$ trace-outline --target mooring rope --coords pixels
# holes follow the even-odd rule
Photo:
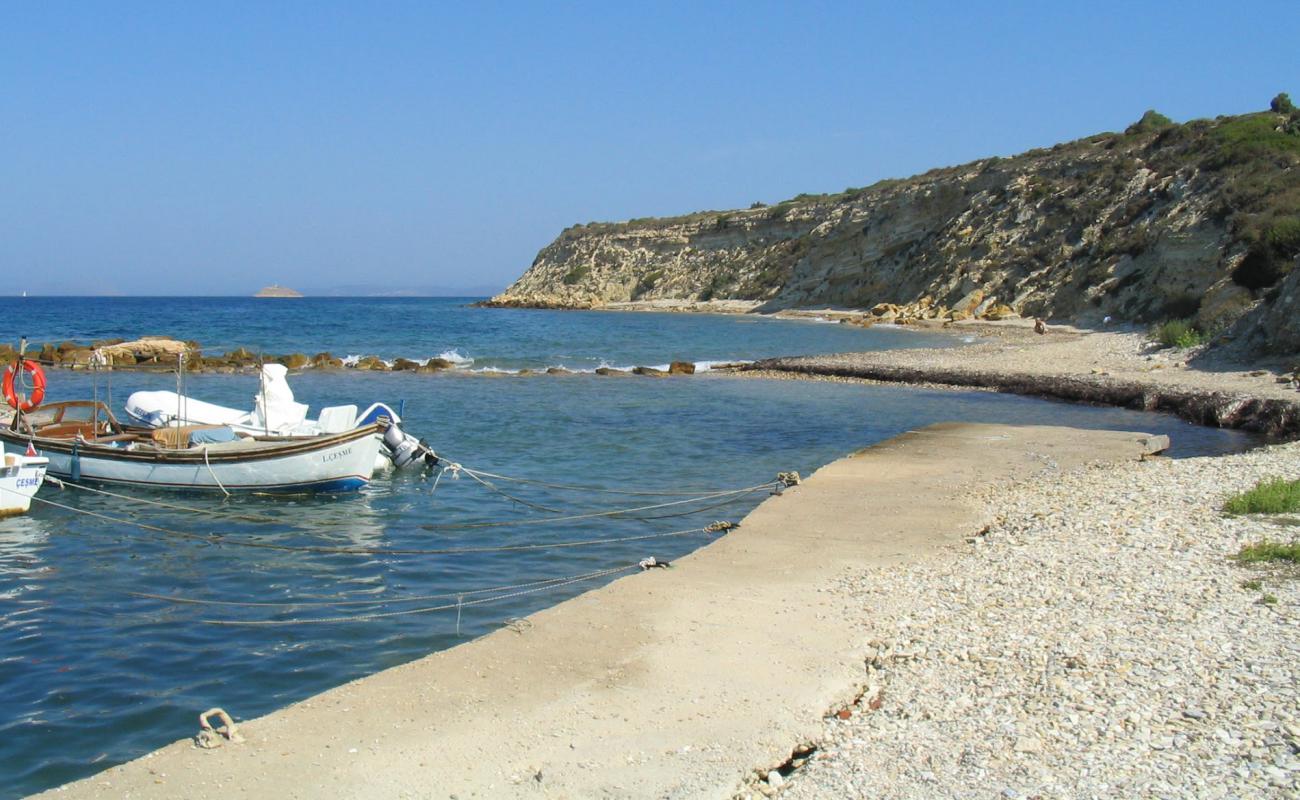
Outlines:
[[[180,605],[191,605],[262,608],[299,608],[391,605],[471,596],[543,586],[554,583],[560,583],[587,578],[594,574],[589,572],[578,575],[533,580],[521,583],[444,593],[403,597],[342,600],[319,600],[268,602],[200,599],[176,595],[168,595],[140,592],[129,592],[127,596],[158,600]]]
[[[574,521],[602,517],[624,516],[638,512],[701,502],[723,497],[722,502],[674,514],[633,517],[628,519],[650,520],[680,517],[715,509],[735,501],[745,495],[781,484],[777,481],[744,488],[691,495],[681,500],[638,507],[546,518],[486,521],[463,523],[427,523],[421,526],[426,530],[446,530],[499,527]],[[110,497],[134,503],[235,521],[242,521],[280,525],[289,528],[296,528],[296,522],[262,514],[204,509],[193,506],[138,497],[64,480],[62,485],[83,491]],[[474,471],[455,465],[458,471],[462,471],[489,489],[513,501],[549,512],[562,514],[562,510],[534,504],[503,492],[475,475]],[[327,523],[332,529],[347,526]],[[434,490],[442,474],[440,470],[435,480]],[[321,525],[312,525],[318,530]]]
[[[477,547],[442,548],[380,548],[289,545],[227,538],[214,534],[195,534],[70,506],[43,498],[33,496],[34,501],[72,512],[86,515],[105,521],[132,526],[155,533],[216,546],[229,546],[289,552],[324,554],[379,556],[388,555],[451,555],[569,548],[719,532],[718,523],[703,527],[648,534],[561,542]]]
[[[660,517],[640,517],[628,516],[639,512],[679,506],[722,498],[733,498],[725,502],[730,502],[743,496],[764,490],[770,490],[782,485],[778,482],[770,481],[754,486],[691,497],[684,499],[629,508],[591,512],[563,516],[503,521],[472,522],[460,523],[427,523],[419,526],[426,530],[458,530],[510,526],[550,524],[607,517],[624,516],[630,519],[656,519],[680,515],[667,515]],[[687,512],[695,513],[727,504],[721,503]]]
[[[357,615],[316,618],[299,618],[283,620],[221,620],[203,619],[198,621],[205,624],[224,626],[245,626],[262,627],[359,622],[471,607],[527,595],[622,572],[641,569],[638,563],[593,572],[536,588],[526,589],[479,599],[422,608]]]
[[[645,490],[617,489],[588,485],[554,483],[535,479],[514,477],[461,466],[462,470],[469,474],[475,474],[487,478],[528,485],[532,485],[561,490],[636,496],[690,496],[711,495],[723,490]]]

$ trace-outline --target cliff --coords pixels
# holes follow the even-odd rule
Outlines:
[[[1251,353],[1300,353],[1300,118],[1283,94],[1270,112],[1176,124],[1151,111],[1123,133],[1105,133],[1004,159],[993,158],[831,195],[802,195],[769,207],[572,226],[541,251],[525,274],[489,305],[588,308],[619,301],[744,299],[761,302],[760,310],[832,306],[868,309],[887,302],[911,309],[881,309],[888,318],[905,313],[952,318],[992,310],[1083,324],[1112,320],[1143,323],[1186,318],[1222,342]]]

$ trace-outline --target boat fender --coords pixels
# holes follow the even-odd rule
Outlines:
[[[80,441],[73,441],[70,464],[70,477],[73,482],[79,482],[81,478],[80,445]]]
[[[35,361],[24,359],[20,365],[16,362],[10,365],[5,371],[2,384],[3,395],[8,405],[23,412],[28,412],[39,406],[45,396],[46,378],[41,366]],[[15,386],[15,379],[20,368],[24,372],[31,376],[32,388],[31,395],[24,400],[20,399]]]

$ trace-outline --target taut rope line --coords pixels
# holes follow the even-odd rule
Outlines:
[[[486,547],[439,548],[433,549],[379,548],[310,546],[285,545],[226,538],[213,534],[207,535],[184,532],[134,520],[77,508],[39,497],[32,497],[33,501],[114,523],[128,525],[159,534],[216,546],[231,546],[287,552],[302,552],[320,554],[361,555],[451,555],[475,553],[507,552],[568,548],[718,532],[717,523],[704,527],[650,534],[550,543],[540,543]]]

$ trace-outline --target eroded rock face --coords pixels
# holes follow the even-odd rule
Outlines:
[[[1238,271],[1255,236],[1242,221],[1258,217],[1262,195],[1244,199],[1243,186],[1276,184],[1300,173],[1300,159],[1281,151],[1274,157],[1227,163],[1220,127],[1240,120],[1267,120],[1267,114],[1195,122],[1156,131],[1100,135],[1006,159],[988,159],[835,195],[796,198],[770,207],[571,227],[540,252],[526,273],[490,305],[590,308],[626,301],[740,299],[762,301],[761,310],[833,306],[866,309],[885,303],[899,307],[890,319],[1024,316],[1090,324],[1103,320],[1146,323],[1186,317],[1214,329],[1249,317],[1249,329],[1237,333],[1261,350],[1296,351],[1293,307],[1276,285],[1245,286]],[[1300,209],[1279,209],[1282,214],[1300,217]]]

